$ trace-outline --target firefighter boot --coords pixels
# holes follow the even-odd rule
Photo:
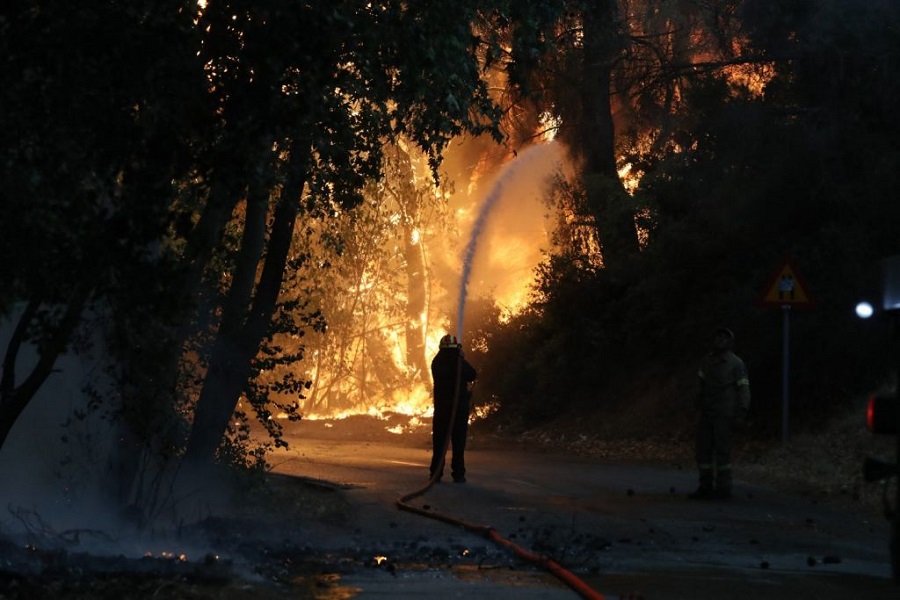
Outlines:
[[[711,467],[701,466],[699,470],[699,486],[695,492],[689,494],[688,498],[694,500],[709,499],[713,497],[713,471]]]
[[[721,500],[728,500],[732,498],[732,475],[730,465],[724,465],[718,469],[716,481],[716,485],[714,493],[714,498]]]

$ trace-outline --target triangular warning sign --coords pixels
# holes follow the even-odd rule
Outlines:
[[[808,307],[813,304],[806,283],[794,265],[790,257],[786,257],[780,265],[756,302],[760,306],[773,306]]]

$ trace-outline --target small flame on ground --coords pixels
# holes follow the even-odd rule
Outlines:
[[[430,391],[422,386],[411,391],[399,390],[394,393],[394,397],[386,400],[378,406],[371,406],[364,408],[353,407],[337,412],[320,413],[312,411],[304,414],[303,418],[307,420],[342,420],[355,416],[366,415],[381,420],[389,420],[392,413],[413,417],[410,422],[420,423],[419,418],[433,416],[433,408]],[[278,418],[284,419],[288,416],[283,412]]]

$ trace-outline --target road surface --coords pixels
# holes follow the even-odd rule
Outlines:
[[[649,600],[706,599],[898,599],[900,588],[892,582],[888,553],[889,525],[883,518],[815,504],[739,480],[740,470],[731,502],[689,501],[685,496],[697,485],[694,471],[599,463],[561,454],[536,452],[475,438],[467,451],[468,483],[441,482],[407,502],[413,508],[450,517],[452,521],[491,527],[513,544],[554,560],[602,597],[613,599],[636,593]],[[339,552],[341,548],[370,549],[374,559],[391,567],[359,570],[341,575],[341,589],[355,598],[566,598],[578,598],[581,594],[570,585],[470,529],[398,508],[398,499],[426,488],[431,445],[427,431],[402,435],[356,434],[337,423],[305,422],[290,438],[291,448],[274,458],[277,473],[335,485],[358,510],[350,526],[318,533],[316,543]],[[414,556],[443,556],[442,567]],[[453,558],[481,556],[477,561]]]

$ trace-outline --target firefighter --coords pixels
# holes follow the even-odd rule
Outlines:
[[[731,462],[732,432],[744,426],[750,403],[750,391],[748,374],[743,361],[733,353],[734,333],[726,328],[720,328],[714,333],[711,351],[703,358],[699,372],[699,391],[696,402],[699,413],[699,423],[696,443],[696,457],[699,473],[699,488],[688,497],[694,499],[730,499],[732,494],[732,467]]]
[[[475,370],[465,358],[460,344],[455,336],[448,334],[441,338],[438,351],[431,364],[433,383],[434,416],[432,424],[433,452],[430,468],[431,478],[439,482],[443,474],[447,437],[449,432],[452,451],[451,472],[454,482],[465,483],[466,470],[464,456],[470,411],[471,389],[477,375]],[[456,396],[456,409],[454,413],[454,400]]]

